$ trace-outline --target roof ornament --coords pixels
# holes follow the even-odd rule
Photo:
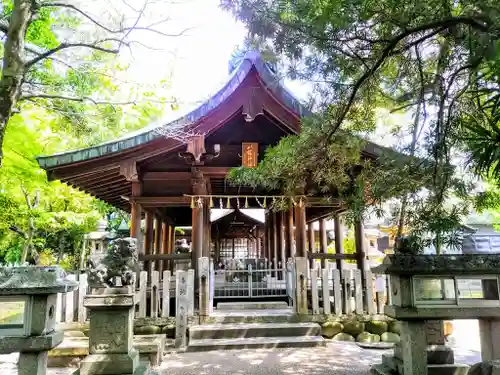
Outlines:
[[[205,148],[205,135],[198,135],[196,136],[192,136],[187,142],[187,150],[183,152],[179,152],[179,156],[183,158],[187,164],[192,165],[204,165],[205,161],[210,161],[214,158],[218,157],[220,153],[220,144],[215,144],[212,152],[207,152]]]

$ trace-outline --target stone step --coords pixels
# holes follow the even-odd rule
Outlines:
[[[458,364],[430,364],[426,366],[428,370],[428,375],[467,375],[469,367],[468,365]],[[403,362],[399,359],[387,354],[383,354],[382,359],[382,367],[400,375],[404,375]]]
[[[81,360],[89,354],[89,341],[88,337],[65,337],[62,343],[48,352],[48,363],[49,367],[65,367],[77,365]],[[142,359],[149,362],[152,365],[156,366],[160,363],[166,348],[173,347],[173,340],[166,339],[165,335],[134,335],[133,340],[133,346],[139,353]]]
[[[379,364],[371,366],[370,371],[371,374],[374,375],[398,375],[396,374],[398,373],[382,364]]]
[[[322,336],[303,336],[301,337],[263,337],[228,339],[220,339],[210,340],[206,339],[202,340],[196,340],[190,341],[186,351],[204,351],[227,350],[237,349],[288,348],[296,348],[312,347],[325,346],[326,343]]]
[[[220,324],[257,323],[294,323],[303,321],[304,317],[296,314],[290,309],[285,310],[281,309],[271,309],[269,310],[238,310],[214,311],[210,316],[210,322],[213,324]]]
[[[236,310],[258,310],[263,309],[267,310],[272,309],[285,309],[289,308],[288,304],[283,301],[268,301],[264,302],[221,302],[217,303],[216,309],[219,311]]]
[[[261,337],[281,337],[304,336],[321,336],[321,327],[315,323],[244,323],[240,324],[222,324],[200,325],[189,327],[189,340],[218,339],[231,339]]]

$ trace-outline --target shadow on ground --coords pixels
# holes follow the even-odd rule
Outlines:
[[[329,342],[326,347],[287,349],[274,349],[223,351],[186,353],[175,353],[166,355],[161,366],[158,370],[163,375],[230,375],[238,374],[261,375],[322,375],[327,374],[344,375],[368,375],[370,366],[381,362],[381,354],[393,352],[389,350],[369,350],[360,348],[356,344],[347,342]],[[456,363],[472,364],[480,361],[480,355],[478,349],[454,347]],[[16,365],[17,355],[0,356],[0,375],[17,375]],[[47,375],[68,375],[74,372],[74,368],[55,369],[50,368]]]

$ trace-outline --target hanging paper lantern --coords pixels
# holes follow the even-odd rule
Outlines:
[[[210,197],[209,207],[212,208],[214,207],[214,204],[213,199],[214,198]]]
[[[231,208],[230,197],[227,197],[226,208],[229,209]]]
[[[267,204],[266,201],[266,197],[264,197],[263,208],[266,208]]]
[[[248,201],[248,197],[245,197],[245,206],[243,207],[248,208],[249,208]]]
[[[194,197],[191,197],[191,203],[190,205],[191,209],[194,209],[195,207]]]

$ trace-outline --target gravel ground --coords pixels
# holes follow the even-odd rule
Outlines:
[[[331,342],[324,348],[247,350],[237,351],[224,351],[170,354],[166,356],[158,372],[164,375],[235,375],[240,374],[263,375],[324,375],[328,374],[343,375],[368,375],[370,366],[380,362],[383,353],[388,353],[392,351],[372,350],[362,349],[352,343]],[[456,363],[474,364],[480,360],[479,350],[472,348],[462,348],[458,347],[454,344]],[[6,356],[0,356],[0,375],[13,375],[17,374],[16,366],[17,354]],[[73,373],[75,369],[66,368],[62,369],[48,369],[48,375],[68,375]]]
[[[382,354],[392,352],[388,350],[372,350],[362,349],[353,343],[343,342],[329,342],[325,348],[280,349],[250,350],[168,354],[164,359],[159,371],[163,375],[235,375],[239,374],[260,375],[324,375],[328,374],[343,375],[367,375],[372,364],[380,363]],[[449,343],[454,349],[456,363],[473,364],[480,361],[480,349],[478,325],[476,320],[454,321],[454,333]],[[16,375],[17,354],[0,355],[0,375]],[[52,368],[48,370],[47,375],[68,375],[74,372],[75,368],[68,368],[58,369]]]

